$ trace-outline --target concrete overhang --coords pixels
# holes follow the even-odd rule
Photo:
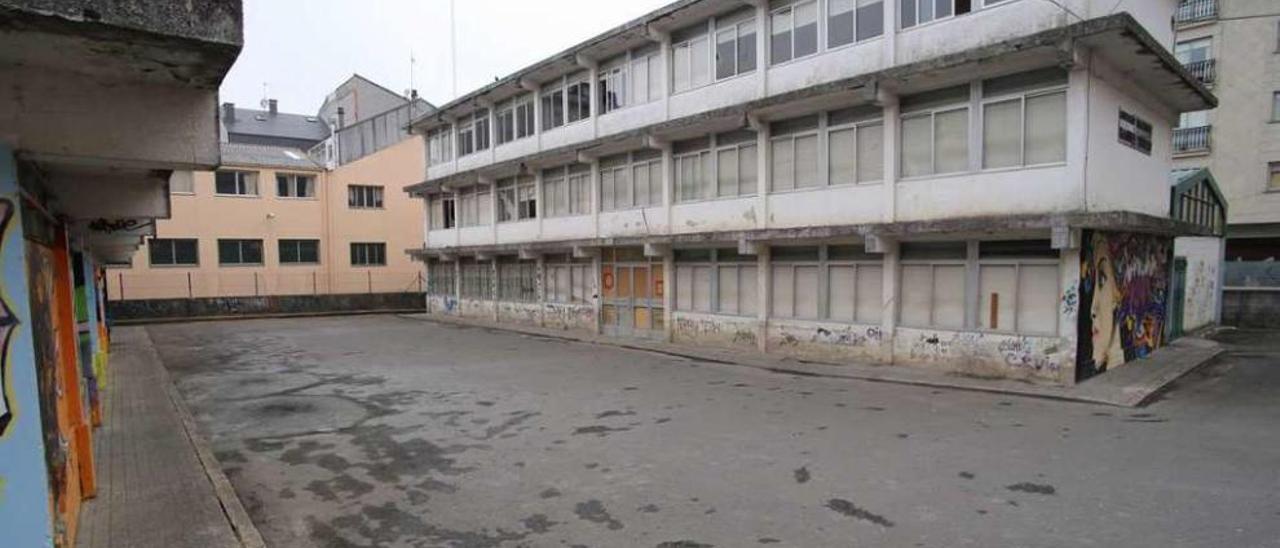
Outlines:
[[[110,262],[126,262],[145,234],[134,234],[140,226],[153,226],[153,219],[169,217],[168,178],[173,170],[211,170],[220,164],[217,90],[243,45],[241,0],[186,0],[182,2],[121,2],[114,0],[0,0],[0,106],[0,141],[13,148],[26,176],[34,178],[51,213],[81,227],[92,254]],[[90,228],[90,224],[111,232],[108,237]]]
[[[771,96],[539,152],[533,155],[485,166],[483,170],[502,170],[504,165],[579,150],[587,150],[645,139],[646,134],[660,136],[705,133],[719,121],[757,119],[764,120],[877,101],[885,94],[915,93],[984,78],[999,76],[1054,65],[1070,66],[1077,61],[1073,52],[1076,45],[1111,44],[1107,51],[1095,50],[1097,54],[1115,63],[1133,63],[1131,73],[1140,87],[1177,112],[1216,107],[1217,100],[1199,81],[1192,76],[1128,13],[1118,13],[1001,42]],[[404,187],[405,191],[415,196],[437,192],[441,180],[474,180],[474,169]]]
[[[562,253],[570,249],[624,246],[669,247],[674,248],[736,245],[740,248],[757,243],[837,240],[854,241],[875,239],[893,241],[929,241],[1013,237],[1036,237],[1049,238],[1057,227],[1133,232],[1173,237],[1210,235],[1203,227],[1167,218],[1129,212],[1098,212],[969,217],[922,221],[786,228],[581,239],[547,242],[406,249],[409,255],[417,259],[436,257],[442,254],[463,255],[473,254],[496,255],[516,253],[523,249],[554,253]]]

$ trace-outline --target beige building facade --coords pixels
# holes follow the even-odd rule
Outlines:
[[[326,170],[299,149],[223,142],[223,165],[219,170],[178,173],[170,182],[172,217],[157,221],[156,234],[134,257],[128,267],[109,269],[107,279],[111,300],[404,292],[420,290],[422,274],[402,250],[422,246],[422,233],[415,229],[423,215],[421,201],[409,197],[400,189],[420,180],[424,167],[422,138],[414,136],[358,160]]]
[[[1209,168],[1230,204],[1227,262],[1252,262],[1280,258],[1280,4],[1272,0],[1182,0],[1175,16],[1175,54],[1187,69],[1211,87],[1221,103],[1214,109],[1183,113],[1174,134],[1174,165],[1180,169]],[[1228,285],[1254,284],[1267,282],[1256,275],[1240,272],[1240,280],[1225,280]],[[1280,284],[1280,277],[1266,283]]]

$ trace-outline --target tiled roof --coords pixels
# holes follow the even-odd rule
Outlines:
[[[228,166],[261,167],[271,167],[321,171],[321,166],[317,164],[302,150],[295,148],[266,146],[237,143],[221,143],[222,164]]]

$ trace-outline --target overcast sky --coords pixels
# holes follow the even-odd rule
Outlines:
[[[414,55],[413,85],[426,100],[439,105],[452,99],[448,0],[244,0],[244,48],[221,88],[221,99],[254,109],[266,95],[278,99],[281,111],[314,114],[327,93],[355,72],[400,93],[410,87],[410,50]],[[671,0],[457,0],[458,92],[462,94],[666,4]]]

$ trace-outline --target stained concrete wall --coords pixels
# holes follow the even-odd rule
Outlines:
[[[1276,310],[1280,310],[1280,292],[1272,288],[1228,288],[1223,290],[1222,324],[1242,328],[1250,328],[1271,329],[1280,328],[1280,315],[1276,314]]]
[[[1222,259],[1226,242],[1220,238],[1198,237],[1175,238],[1174,252],[1175,256],[1185,258],[1187,262],[1185,294],[1182,323],[1184,331],[1190,331],[1217,323],[1221,304]]]
[[[424,309],[424,302],[422,293],[381,293],[377,294],[361,294],[242,297],[155,299],[112,301],[108,303],[108,315],[113,321],[193,319],[232,316],[256,316],[282,314],[317,314],[374,311],[419,311]]]

